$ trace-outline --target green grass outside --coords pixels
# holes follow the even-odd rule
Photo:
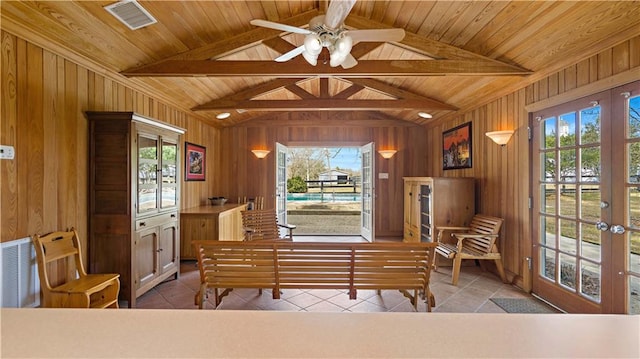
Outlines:
[[[600,217],[600,196],[599,192],[595,192],[584,191],[581,196],[582,219],[593,221],[597,221]],[[575,186],[567,186],[567,190],[560,197],[560,215],[564,217],[576,218],[576,195]],[[630,192],[630,201],[631,225],[640,229],[640,192],[635,190]],[[593,226],[589,225],[582,227],[582,240],[589,243],[600,245],[600,232]],[[567,237],[577,239],[577,228],[574,221],[561,221],[561,235]],[[632,253],[636,254],[640,254],[640,234],[631,235],[630,244]],[[556,197],[555,192],[552,194],[548,194],[545,199],[547,204],[549,204],[546,208],[546,213],[553,214]],[[547,232],[555,233],[555,224],[551,221],[547,221]],[[547,189],[551,189],[550,185]]]

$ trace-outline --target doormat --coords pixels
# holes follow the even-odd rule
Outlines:
[[[540,301],[533,298],[490,298],[490,300],[507,312],[510,313],[559,313],[558,311]]]

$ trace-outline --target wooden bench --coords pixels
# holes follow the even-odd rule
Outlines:
[[[196,303],[202,310],[208,289],[213,289],[216,309],[220,304],[222,299],[234,288],[246,288],[271,289],[274,299],[279,299],[281,289],[327,289],[348,290],[350,299],[356,299],[358,290],[400,290],[411,302],[417,311],[419,293],[426,300],[428,312],[435,304],[435,300],[429,289],[430,272],[434,259],[436,243],[322,243],[274,241],[231,242],[229,241],[194,241],[194,248],[197,255],[201,281],[200,289],[195,298]]]
[[[489,260],[494,260],[499,274],[503,282],[507,282],[499,251],[496,243],[503,220],[502,218],[494,217],[480,214],[476,214],[468,227],[458,227],[436,226],[438,232],[436,253],[453,260],[452,284],[457,285],[462,259]],[[451,236],[457,239],[457,244],[446,243],[442,238],[445,231],[452,231]]]

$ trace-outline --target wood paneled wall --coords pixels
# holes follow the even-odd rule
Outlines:
[[[15,146],[15,160],[0,160],[0,207],[1,223],[0,238],[2,242],[75,226],[86,244],[87,224],[88,127],[84,112],[88,110],[101,111],[133,111],[187,129],[183,140],[207,146],[211,156],[207,163],[208,168],[212,168],[219,131],[187,114],[128,87],[108,77],[90,70],[6,32],[1,32],[2,43],[0,144]],[[204,203],[214,183],[214,177],[209,175],[206,182],[183,182],[181,195],[183,209]]]
[[[275,207],[275,143],[279,142],[287,146],[360,146],[373,141],[377,149],[387,148],[399,150],[393,158],[385,160],[376,152],[374,156],[375,162],[375,192],[376,196],[375,217],[376,236],[391,237],[398,237],[402,236],[403,176],[421,176],[425,174],[425,163],[429,154],[426,150],[425,129],[409,122],[381,118],[375,113],[353,112],[327,113],[295,113],[274,115],[267,119],[251,121],[241,125],[221,130],[221,141],[224,154],[219,158],[224,174],[216,188],[218,194],[234,199],[238,196],[265,196],[265,208]],[[267,149],[272,151],[265,159],[259,160],[249,151],[256,148]],[[378,173],[389,173],[389,179],[378,179]]]
[[[273,152],[264,160],[257,160],[249,150],[263,146],[273,151],[275,141],[292,146],[362,145],[374,141],[377,147],[397,148],[399,152],[390,160],[384,160],[376,153],[376,209],[375,224],[378,237],[400,235],[402,228],[402,176],[467,176],[476,178],[477,211],[504,217],[506,221],[501,240],[505,264],[511,278],[521,282],[523,258],[531,256],[529,197],[529,165],[528,116],[525,106],[590,90],[590,85],[606,83],[610,79],[635,81],[640,65],[640,38],[636,37],[578,62],[513,93],[457,116],[453,120],[426,128],[361,112],[275,114],[230,128],[218,130],[181,111],[123,84],[109,76],[93,71],[8,33],[2,32],[0,143],[16,147],[16,159],[0,161],[0,241],[5,241],[73,226],[78,228],[82,237],[86,237],[87,175],[87,125],[83,111],[133,111],[188,129],[183,140],[207,147],[207,182],[182,182],[182,209],[198,205],[212,195],[223,195],[233,199],[239,195],[264,195],[268,206],[272,206],[275,183],[275,156]],[[442,171],[441,131],[469,121],[473,122],[473,165],[471,169]],[[492,143],[483,133],[502,129],[516,129],[514,136],[504,148]],[[379,180],[377,176],[381,172],[389,173],[389,180]]]
[[[518,284],[522,284],[524,258],[532,256],[531,228],[529,204],[530,148],[528,137],[529,116],[525,106],[555,99],[566,101],[593,93],[625,83],[637,80],[640,66],[640,37],[635,37],[550,75],[520,90],[466,113],[461,114],[451,121],[428,128],[428,152],[439,154],[428,157],[427,173],[431,176],[476,177],[476,211],[506,218],[500,241],[500,248],[503,255],[505,267]],[[442,171],[441,140],[442,132],[466,122],[472,122],[473,154],[473,165],[471,169]],[[512,129],[516,131],[508,144],[502,148],[485,136],[485,132]]]

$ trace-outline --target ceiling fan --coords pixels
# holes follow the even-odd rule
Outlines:
[[[316,67],[318,58],[323,48],[327,48],[330,55],[329,65],[333,67],[341,66],[346,69],[357,65],[357,61],[350,53],[352,46],[359,42],[377,42],[400,41],[404,38],[405,32],[401,28],[386,29],[348,30],[344,28],[344,21],[354,5],[356,0],[332,0],[328,6],[326,14],[314,17],[310,22],[308,29],[278,23],[264,20],[256,19],[249,21],[252,25],[284,31],[306,35],[302,45],[276,58],[276,62],[285,62],[299,55],[312,65]]]

